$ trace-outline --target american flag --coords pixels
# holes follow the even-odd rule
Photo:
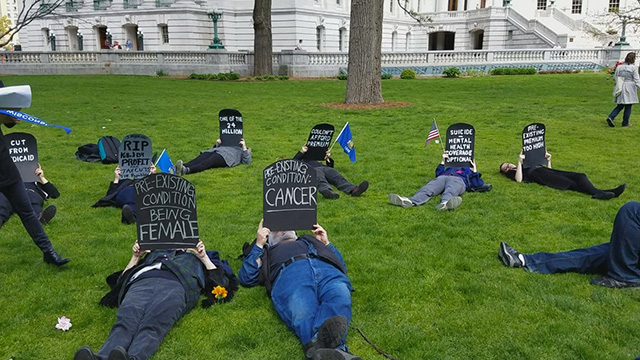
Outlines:
[[[440,137],[439,131],[437,127],[435,120],[432,124],[432,126],[427,138],[425,145],[426,146],[428,145],[430,141],[439,137]]]

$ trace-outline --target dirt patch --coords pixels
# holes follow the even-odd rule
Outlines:
[[[384,109],[389,108],[408,107],[412,105],[411,103],[407,102],[388,101],[378,104],[357,104],[335,103],[328,103],[322,104],[322,106],[336,109],[351,110],[363,110]]]

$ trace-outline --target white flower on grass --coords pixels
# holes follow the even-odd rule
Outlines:
[[[59,330],[65,331],[69,330],[72,326],[72,324],[69,319],[64,316],[63,316],[59,318],[58,317],[58,322],[55,327],[57,329],[61,329]]]

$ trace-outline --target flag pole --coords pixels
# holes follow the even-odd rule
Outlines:
[[[333,147],[337,141],[337,140],[340,136],[348,124],[348,122],[346,122],[346,123],[343,127],[341,131],[335,139],[333,143],[329,149],[327,150],[330,151],[331,151]]]
[[[441,137],[437,124],[436,120],[434,117],[434,122],[436,125],[436,129],[438,129],[438,137],[440,141],[442,149],[443,149],[443,154],[445,151],[444,145],[441,139]]]

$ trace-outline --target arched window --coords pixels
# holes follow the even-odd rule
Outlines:
[[[412,41],[411,33],[409,32],[407,33],[406,33],[405,50],[406,51],[410,51],[411,49],[411,39]]]
[[[339,51],[341,52],[345,51],[346,35],[346,30],[344,27],[339,29]]]
[[[324,36],[325,30],[324,26],[318,26],[316,29],[316,34],[317,50],[320,52],[324,51]]]
[[[397,31],[395,31],[392,33],[391,44],[391,49],[392,51],[396,51],[397,45]]]

